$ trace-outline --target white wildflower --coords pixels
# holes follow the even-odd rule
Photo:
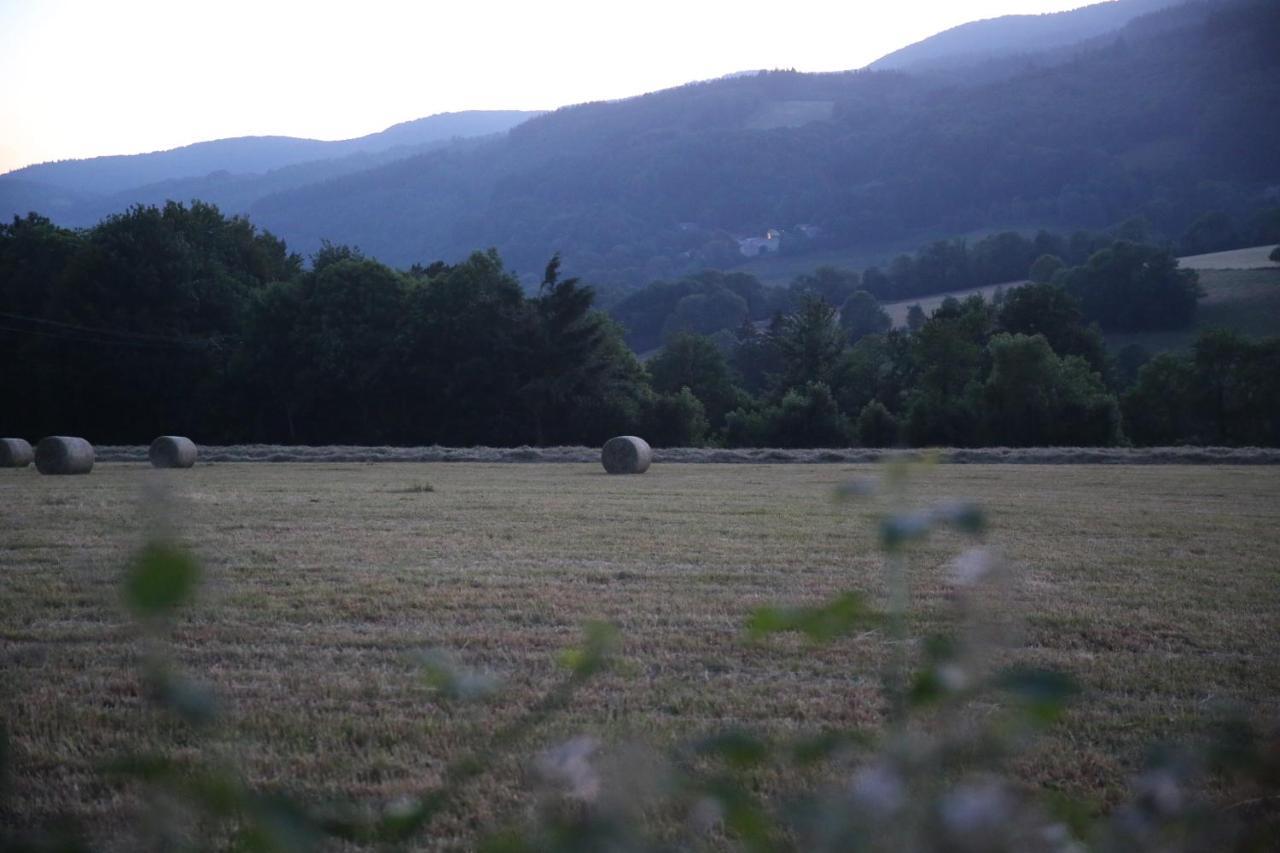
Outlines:
[[[966,550],[953,559],[950,565],[950,579],[956,586],[970,586],[975,585],[985,579],[995,567],[995,559],[993,555],[988,549],[979,547]]]
[[[851,793],[855,804],[866,811],[880,815],[890,815],[900,810],[906,801],[906,787],[899,773],[894,769],[884,764],[876,764],[861,770],[855,775],[851,783]]]
[[[583,734],[545,751],[537,759],[536,766],[538,773],[549,782],[564,788],[567,796],[586,802],[591,802],[597,799],[601,791],[601,778],[591,759],[600,746],[598,739]]]

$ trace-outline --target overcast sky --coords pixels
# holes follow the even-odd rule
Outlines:
[[[491,0],[310,2],[263,0],[0,0],[0,172],[47,160],[167,149],[200,140],[246,135],[287,135],[329,139],[349,138],[434,113],[467,109],[547,109],[585,101],[623,97],[747,69],[841,70],[862,67],[883,54],[965,21],[1014,13],[1042,13],[1086,5],[1088,0],[826,0],[696,0],[495,2]]]

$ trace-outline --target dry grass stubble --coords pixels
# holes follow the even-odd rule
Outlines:
[[[46,824],[66,810],[102,838],[121,830],[137,803],[95,773],[97,763],[151,740],[184,755],[194,740],[183,727],[155,720],[140,695],[136,644],[116,591],[122,566],[145,535],[138,499],[145,482],[171,484],[179,529],[203,559],[207,576],[199,602],[177,626],[174,645],[183,666],[215,686],[225,721],[212,736],[216,749],[240,762],[252,781],[318,798],[345,794],[382,799],[430,787],[446,763],[472,749],[554,682],[554,653],[575,641],[582,621],[604,617],[623,631],[625,670],[601,677],[540,741],[586,729],[662,742],[732,723],[779,735],[878,723],[878,670],[885,650],[874,635],[816,650],[786,639],[753,647],[742,640],[742,622],[754,607],[768,603],[813,603],[850,587],[878,594],[883,584],[872,519],[864,509],[831,500],[836,484],[877,471],[874,466],[658,465],[641,478],[608,477],[597,465],[454,465],[214,465],[175,476],[134,465],[100,464],[90,478],[40,478],[31,471],[0,471],[0,495],[9,523],[0,533],[0,707],[14,743],[18,778],[8,820],[24,826]],[[981,501],[993,515],[993,542],[1020,571],[1022,582],[1002,603],[1027,617],[1021,660],[1069,669],[1089,691],[1064,723],[1019,766],[1023,778],[1107,804],[1119,794],[1151,740],[1193,735],[1219,704],[1237,703],[1259,718],[1280,719],[1280,478],[1271,468],[1004,466],[934,466],[915,485],[916,498],[965,497]],[[414,674],[412,652],[437,646],[504,676],[506,689],[494,705],[453,709],[437,706]],[[521,763],[513,759],[479,782],[434,839],[441,846],[463,846],[525,805]],[[943,537],[916,550],[912,563],[916,630],[942,628],[952,542]],[[765,791],[782,792],[794,780],[764,777]],[[407,489],[426,477],[434,491]]]

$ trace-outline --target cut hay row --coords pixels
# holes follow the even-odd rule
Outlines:
[[[359,446],[201,445],[200,456],[203,462],[284,462],[343,463],[410,462],[533,463],[600,463],[601,449],[588,447],[449,448],[437,446],[413,447]],[[944,449],[937,451],[940,461],[956,464],[975,464],[1260,465],[1280,465],[1280,448],[1170,447],[1166,448],[1002,448]],[[754,449],[672,448],[653,450],[653,463],[790,464],[863,464],[894,458],[923,458],[924,450],[847,449]],[[147,462],[148,446],[104,446],[97,448],[100,462]]]

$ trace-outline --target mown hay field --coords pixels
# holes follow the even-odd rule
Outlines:
[[[883,711],[877,673],[888,651],[874,631],[818,648],[787,638],[747,643],[742,626],[752,609],[768,603],[816,603],[850,588],[881,598],[885,581],[876,543],[876,503],[836,502],[835,489],[852,478],[877,476],[877,465],[656,465],[642,477],[609,477],[595,464],[202,464],[189,471],[157,471],[140,464],[105,463],[83,478],[43,478],[30,471],[0,471],[0,711],[11,741],[14,782],[0,822],[21,827],[73,822],[127,850],[141,801],[97,771],[104,761],[144,747],[232,762],[255,784],[317,799],[346,796],[382,802],[432,787],[446,763],[483,744],[495,727],[519,714],[558,678],[556,656],[590,619],[608,619],[622,630],[621,667],[594,680],[571,707],[480,778],[435,829],[429,846],[466,847],[485,831],[520,818],[529,801],[528,758],[540,747],[579,732],[664,744],[733,724],[776,737],[837,727],[876,729]],[[1273,466],[939,466],[918,469],[912,499],[971,498],[990,514],[989,544],[1004,556],[1016,579],[990,606],[1023,619],[1015,659],[1067,670],[1086,690],[1067,715],[1014,769],[1025,783],[1056,788],[1101,810],[1119,799],[1153,742],[1197,738],[1218,712],[1233,706],[1259,721],[1280,719],[1280,483]],[[174,655],[185,669],[215,687],[221,720],[203,740],[152,711],[140,685],[141,646],[118,592],[123,567],[156,524],[158,512],[201,557],[205,575],[198,599],[174,627]],[[492,704],[454,708],[435,702],[413,663],[415,651],[450,649],[463,661],[501,675],[505,688]],[[950,617],[949,560],[963,543],[945,534],[911,550],[912,634],[945,629]],[[796,780],[765,772],[757,782],[765,797],[783,797]]]

